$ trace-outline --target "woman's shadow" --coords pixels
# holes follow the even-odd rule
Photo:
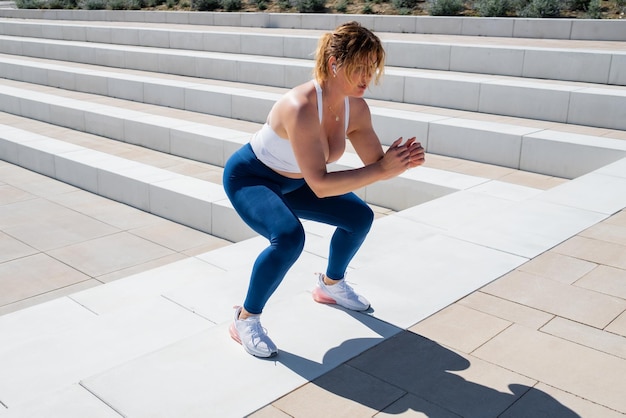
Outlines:
[[[470,417],[485,418],[495,417],[562,418],[581,417],[546,393],[530,386],[513,382],[507,383],[508,391],[501,391],[465,379],[454,372],[466,370],[471,366],[470,360],[426,338],[411,332],[401,330],[395,336],[379,342],[368,339],[351,339],[327,351],[321,364],[282,350],[274,359],[305,378],[321,389],[363,405],[374,411],[383,411],[387,414],[401,414],[412,410],[434,418]],[[363,314],[343,310],[376,332],[377,325],[390,326]],[[345,352],[359,352],[357,347],[363,347],[364,343],[372,348],[323,374],[329,365],[338,364],[338,358],[345,358]],[[493,371],[496,366],[482,363],[486,373]],[[297,396],[298,390],[291,395]]]

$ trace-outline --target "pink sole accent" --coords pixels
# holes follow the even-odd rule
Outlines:
[[[319,303],[332,304],[337,304],[336,300],[333,299],[327,295],[318,287],[317,287],[313,290],[312,295],[314,300]]]
[[[241,340],[240,339],[237,331],[235,328],[234,323],[231,323],[230,328],[229,326],[229,331],[231,338],[237,342],[237,343],[241,344]]]

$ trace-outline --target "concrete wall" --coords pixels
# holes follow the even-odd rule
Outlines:
[[[622,20],[554,19],[456,17],[355,15],[333,14],[259,13],[213,12],[128,11],[0,9],[0,17],[26,18],[32,19],[91,20],[164,23],[275,28],[284,28],[329,30],[348,20],[357,20],[366,26],[380,32],[393,32],[479,36],[591,40],[626,41],[626,23]]]

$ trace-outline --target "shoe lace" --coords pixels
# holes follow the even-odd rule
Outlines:
[[[337,289],[341,291],[338,293],[341,293],[347,297],[352,297],[356,296],[356,294],[353,288],[347,283],[345,279],[344,279],[333,286],[337,286]]]
[[[258,319],[250,321],[249,330],[252,343],[256,346],[264,341],[267,334],[267,330],[263,327]]]
[[[337,294],[341,295],[345,297],[356,297],[357,295],[353,288],[349,285],[346,278],[348,272],[346,272],[343,279],[334,285],[325,287],[331,290],[333,294]],[[323,283],[323,273],[314,273],[319,276]]]

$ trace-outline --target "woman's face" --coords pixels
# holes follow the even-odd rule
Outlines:
[[[348,68],[349,73],[346,71],[346,79],[353,92],[350,96],[362,97],[365,93],[375,74],[376,66],[371,60],[364,60],[363,62],[357,64],[352,68]]]
[[[368,87],[373,77],[373,72],[371,67],[366,65],[360,65],[355,68],[350,77],[355,86],[359,92],[359,96],[363,95]]]

